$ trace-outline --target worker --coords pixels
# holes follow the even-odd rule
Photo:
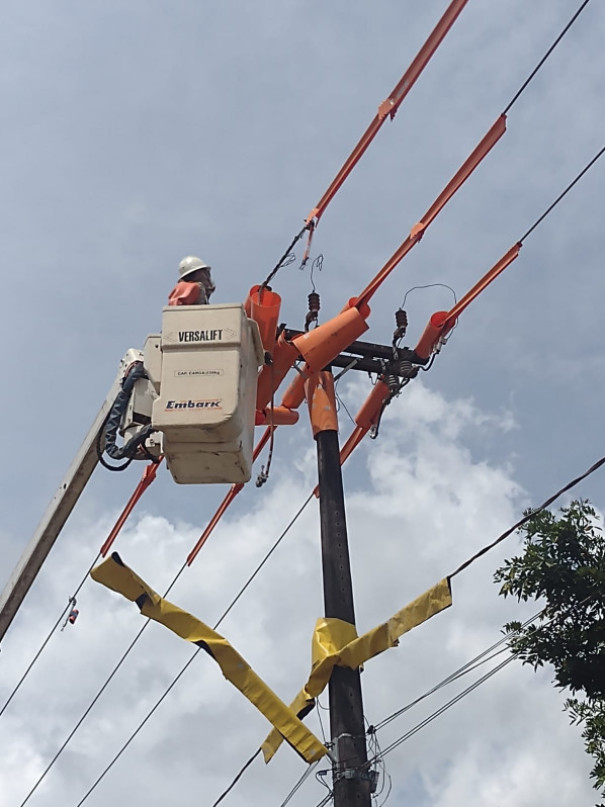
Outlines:
[[[215,289],[211,276],[211,267],[203,260],[195,256],[187,256],[179,263],[179,281],[169,296],[169,305],[203,305],[208,304],[211,295]]]

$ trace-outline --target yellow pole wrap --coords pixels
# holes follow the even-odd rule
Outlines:
[[[294,712],[269,688],[225,638],[194,616],[184,611],[161,597],[128,567],[124,565],[116,552],[93,570],[90,575],[94,580],[119,593],[131,601],[136,601],[143,615],[162,624],[182,638],[193,643],[201,643],[219,665],[225,678],[244,694],[271,723],[280,737],[285,738],[308,763],[321,759],[327,752],[325,747],[301,721]]]
[[[297,714],[311,705],[313,701],[325,688],[336,665],[355,669],[373,657],[396,645],[402,635],[452,605],[451,590],[448,577],[444,579],[400,610],[390,619],[357,638],[355,626],[337,619],[324,618],[317,621],[312,643],[312,669],[307,683],[292,702],[291,709]],[[266,764],[274,756],[282,741],[281,735],[274,730],[268,736],[261,746]]]

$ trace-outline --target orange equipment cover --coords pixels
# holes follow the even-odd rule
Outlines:
[[[338,420],[334,387],[334,379],[331,371],[323,371],[313,375],[306,383],[305,387],[314,438],[322,431],[338,431]]]
[[[387,117],[394,118],[398,108],[466,4],[469,0],[452,0],[445,12],[396,86],[387,98],[380,105],[376,115],[315,208],[311,211],[306,220],[307,224],[313,221],[317,223],[328,205],[352,171],[374,138]]]
[[[361,293],[357,299],[357,305],[363,302],[367,303],[382,283],[414,245],[420,241],[426,229],[455,193],[473,172],[506,131],[506,117],[503,113],[496,121],[448,183],[418,223],[411,229],[410,233],[397,250]]]
[[[246,315],[258,324],[264,350],[272,354],[275,347],[276,333],[281,303],[281,296],[267,287],[260,285],[256,285],[251,288],[248,296],[244,304]]]
[[[433,313],[420,339],[415,348],[415,352],[420,358],[425,359],[429,358],[438,340],[444,332],[446,323],[448,318],[448,312],[442,311]]]
[[[267,407],[274,393],[298,358],[298,349],[288,342],[282,331],[274,347],[272,361],[270,365],[265,364],[262,368],[258,378],[257,389],[256,409],[261,412]]]
[[[318,372],[325,367],[364,332],[369,328],[365,318],[370,313],[367,306],[363,312],[354,307],[345,310],[332,319],[313,330],[294,337],[292,341],[313,372]]]

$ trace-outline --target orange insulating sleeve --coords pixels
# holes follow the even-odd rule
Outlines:
[[[101,556],[105,557],[130,514],[146,489],[155,480],[159,463],[149,463],[144,470],[142,477],[125,507],[108,536],[100,551]]]
[[[243,483],[234,483],[217,510],[187,558],[187,565],[190,566],[195,558],[210,535],[218,522],[236,496],[244,487]],[[255,447],[253,454],[253,460],[257,459],[260,453],[267,443],[270,437],[272,429],[267,428]]]
[[[210,521],[194,547],[189,554],[186,562],[189,567],[195,558],[221,518],[235,497],[244,487],[243,483],[234,483],[231,487],[221,504]]]
[[[264,350],[272,354],[275,347],[276,333],[281,303],[280,295],[261,285],[256,285],[251,288],[248,296],[244,304],[245,313],[258,324],[260,335]]]
[[[319,219],[332,199],[345,181],[367,149],[388,116],[393,118],[398,108],[418,78],[445,36],[466,4],[469,0],[452,0],[448,7],[388,98],[381,103],[377,113],[317,205],[310,213],[306,220],[308,225],[313,219]]]
[[[441,335],[443,334],[448,317],[449,312],[439,311],[432,315],[419,341],[414,350],[417,355],[423,359],[428,359],[432,353],[433,349]]]
[[[285,392],[282,398],[281,405],[289,409],[297,409],[301,405],[305,398],[305,383],[310,376],[309,369],[305,366],[301,372],[297,374]]]
[[[448,313],[445,325],[447,330],[452,328],[457,318],[466,308],[486,287],[518,257],[522,245],[519,241],[460,299]]]
[[[195,283],[190,283],[182,281],[178,283],[170,293],[168,305],[170,306],[187,305],[195,305],[199,297],[200,290],[198,285]]]
[[[426,229],[456,192],[469,177],[506,131],[506,117],[503,113],[496,121],[455,174],[416,225],[411,229],[410,233],[392,256],[361,293],[357,299],[358,304],[369,301],[373,295],[388,276],[405,256],[421,239]]]
[[[332,319],[313,330],[295,337],[292,341],[306,362],[312,372],[319,372],[363,333],[369,328],[362,312],[354,306],[343,311]]]
[[[314,438],[321,431],[338,431],[338,419],[334,386],[334,379],[331,371],[323,371],[313,375],[306,383],[305,388]]]
[[[426,228],[429,225],[489,152],[506,131],[506,116],[501,114],[446,186],[421,219]]]
[[[382,380],[378,380],[374,386],[370,394],[360,409],[355,418],[355,423],[363,429],[368,430],[377,423],[384,403],[390,394],[389,386]]]
[[[299,356],[298,349],[288,342],[282,332],[279,337],[273,351],[272,364],[263,366],[258,378],[257,387],[256,409],[261,412],[267,407],[277,389]]]
[[[299,413],[283,406],[277,406],[272,409],[268,407],[261,412],[256,411],[255,420],[255,426],[265,425],[272,426],[293,425],[298,422],[299,417]]]

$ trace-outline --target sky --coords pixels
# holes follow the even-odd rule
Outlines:
[[[2,291],[5,301],[5,394],[0,401],[3,442],[0,584],[6,581],[108,392],[123,353],[161,328],[161,312],[184,254],[199,255],[213,266],[217,302],[238,302],[268,274],[446,8],[445,0],[358,2],[127,2],[6,0],[0,34]],[[363,445],[344,469],[357,621],[360,632],[384,620],[604,454],[598,438],[605,362],[600,346],[603,231],[600,199],[605,163],[599,161],[526,240],[519,257],[466,311],[440,357],[387,409],[378,439]],[[314,274],[325,322],[384,264],[508,103],[580,4],[569,0],[471,0],[396,115],[388,122],[320,220],[311,255],[324,254],[323,270]],[[450,307],[453,298],[445,283],[460,296],[512,246],[602,147],[604,5],[593,0],[509,112],[508,131],[373,299],[367,341],[390,343],[396,309],[405,298],[410,324],[406,344],[413,346],[432,312]],[[550,668],[537,673],[514,662],[384,758],[393,785],[387,803],[437,807],[591,805],[597,800],[579,730],[570,726]],[[85,803],[212,804],[267,734],[267,724],[202,653]],[[79,621],[56,634],[0,720],[0,807],[19,807],[144,622],[135,606],[89,580],[78,597]],[[492,572],[520,548],[514,536],[453,580],[454,607],[403,637],[399,647],[368,663],[362,675],[366,717],[373,724],[403,706],[500,638],[503,624],[539,609],[500,598]],[[285,701],[293,697],[308,676],[312,629],[322,610],[318,508],[314,500],[219,629]],[[270,480],[261,490],[249,484],[171,594],[172,601],[213,625],[303,502],[316,480],[315,450],[304,410],[298,426],[278,431]],[[152,624],[27,804],[76,806],[192,654],[187,644]],[[143,470],[133,466],[121,475],[98,469],[6,636],[0,653],[0,704],[5,701],[98,551]],[[226,491],[222,486],[177,486],[163,469],[115,545],[125,561],[159,592],[167,587]],[[290,748],[282,748],[269,767],[256,760],[224,805],[281,804],[306,768]],[[281,319],[293,328],[302,328],[312,279],[296,262],[278,273],[273,287],[283,298]],[[470,683],[473,674],[425,700],[377,734],[384,748]],[[354,415],[371,388],[367,376],[348,374],[338,384],[343,403]],[[314,806],[328,793],[312,773],[289,803]],[[576,490],[605,511],[598,473]],[[343,405],[340,438],[352,428]],[[317,713],[308,724],[321,736]]]

